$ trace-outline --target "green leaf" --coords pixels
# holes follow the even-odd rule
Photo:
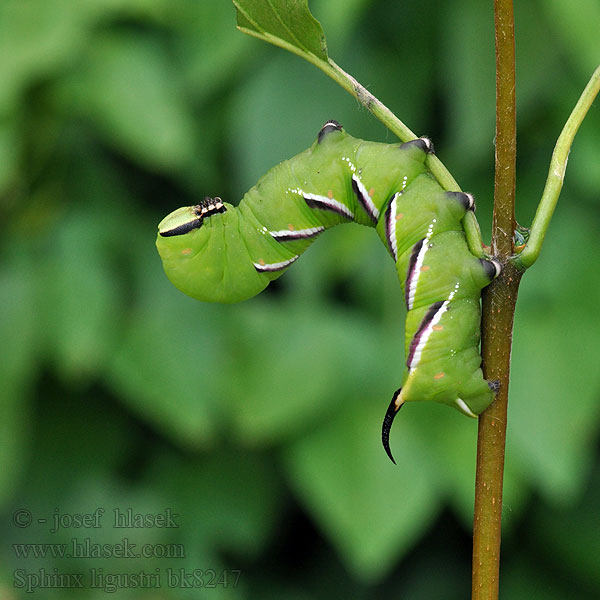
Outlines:
[[[474,3],[467,0],[460,0],[455,2],[443,3],[440,9],[448,23],[456,23],[457,27],[442,27],[440,34],[442,47],[449,49],[441,56],[441,70],[444,81],[443,86],[453,91],[445,96],[452,118],[447,120],[448,137],[456,146],[451,145],[448,153],[456,164],[461,156],[465,157],[464,161],[481,160],[488,160],[489,156],[483,154],[487,149],[491,155],[492,150],[489,142],[494,132],[494,61],[493,46],[487,42],[493,38],[493,12],[483,3]],[[481,81],[490,83],[482,86]]]
[[[428,449],[410,429],[405,428],[401,437],[395,437],[394,444],[396,458],[401,458],[395,467],[385,455],[380,442],[381,406],[371,403],[346,407],[341,415],[303,438],[291,447],[285,457],[288,473],[300,497],[317,522],[336,546],[352,571],[365,580],[374,580],[382,577],[425,531],[434,518],[441,503],[435,469],[429,468],[426,457]]]
[[[0,79],[3,83],[0,87],[0,112],[17,107],[20,94],[32,80],[48,76],[61,68],[80,52],[85,39],[84,13],[81,9],[81,3],[68,3],[63,0],[48,0],[44,2],[22,2],[18,0],[4,0],[0,5]]]
[[[587,483],[588,487],[585,494],[577,503],[556,509],[550,509],[547,505],[543,505],[533,512],[529,527],[532,546],[540,549],[552,562],[558,572],[568,576],[569,572],[580,581],[600,592],[600,537],[598,533],[598,506],[600,506],[600,469],[596,468],[591,478]]]
[[[504,562],[502,569],[502,599],[507,600],[521,600],[533,598],[543,598],[543,600],[562,600],[573,596],[579,600],[591,600],[598,597],[586,594],[572,575],[568,578],[561,577],[556,568],[550,568],[535,554],[539,547],[530,547],[520,542],[520,548],[516,553],[512,553],[511,560]],[[528,536],[522,536],[520,541]]]
[[[7,120],[3,122],[0,120],[0,195],[5,197],[0,202],[4,203],[7,201],[3,192],[16,180],[18,169],[18,157],[21,150],[22,139],[18,134],[16,124],[12,121]]]
[[[373,4],[372,0],[311,0],[311,5],[313,10],[319,17],[321,21],[327,24],[327,37],[331,46],[338,48],[342,47],[360,26],[360,22],[369,8],[373,9]],[[353,49],[355,39],[351,43]],[[343,18],[339,17],[343,14]]]
[[[110,141],[137,161],[160,171],[175,170],[186,165],[194,153],[194,121],[184,93],[181,76],[162,45],[157,40],[111,32],[97,35],[93,44],[82,57],[78,70],[72,72],[58,92],[58,99],[72,111],[87,116]]]
[[[407,141],[417,136],[372,94],[328,57],[326,40],[320,23],[314,19],[308,9],[307,0],[271,0],[233,0],[238,12],[238,28],[242,31],[285,49],[301,57],[316,66],[335,81],[355,98],[402,140]],[[428,162],[434,176],[446,187],[456,189],[457,185],[451,175],[436,157],[431,157]]]
[[[307,0],[233,0],[237,13],[238,28],[243,32],[283,48],[300,55],[309,54],[325,62],[328,60],[327,47],[323,30],[320,24],[312,15],[309,10]]]
[[[120,333],[120,321],[118,317],[123,303],[115,274],[107,259],[110,254],[108,247],[109,236],[116,236],[119,213],[112,210],[108,203],[100,210],[75,208],[62,218],[40,269],[39,284],[39,314],[43,322],[49,357],[63,377],[80,382],[93,377],[102,371]]]
[[[26,477],[16,498],[37,507],[57,505],[66,511],[77,506],[72,496],[72,490],[83,482],[106,477],[119,470],[136,451],[136,430],[127,414],[116,409],[101,390],[88,388],[79,394],[72,392],[66,394],[64,388],[56,387],[49,381],[38,394],[38,401],[46,402],[52,406],[52,411],[48,411],[41,416],[39,410],[31,415],[32,420],[37,417],[36,425],[42,420],[43,427],[36,426],[34,434],[29,439],[31,458],[27,466]]]
[[[339,309],[333,315],[327,304],[318,304],[316,312],[309,311],[304,303],[282,305],[281,301],[272,303],[257,301],[236,307],[229,315],[235,325],[230,330],[229,350],[226,354],[243,357],[234,370],[237,376],[223,382],[228,386],[227,398],[235,428],[242,439],[265,443],[285,438],[321,418],[328,419],[379,367],[378,351],[386,352],[378,343],[381,328],[369,326],[355,314]]]
[[[108,381],[120,398],[147,422],[181,446],[197,448],[212,441],[216,421],[221,411],[221,382],[233,376],[228,361],[222,361],[222,335],[225,325],[222,319],[224,314],[219,306],[199,303],[183,295],[169,284],[162,270],[154,246],[147,243],[146,247],[141,245],[137,259],[136,270],[142,281],[138,289],[141,301],[122,333],[122,342],[115,352],[107,373]]]
[[[507,442],[518,452],[523,472],[528,474],[546,496],[556,504],[572,500],[581,490],[592,462],[590,450],[598,429],[598,390],[600,382],[597,366],[597,340],[598,322],[596,311],[600,298],[597,279],[589,276],[590,266],[598,262],[600,255],[597,232],[588,214],[581,209],[560,215],[560,228],[555,229],[531,275],[522,286],[519,297],[519,309],[516,314],[513,356],[511,370],[511,393]],[[585,248],[585,260],[575,257],[575,248]],[[574,281],[578,282],[576,293],[571,289]]]
[[[392,441],[394,452],[397,438],[404,436],[404,428],[409,428],[420,436],[422,445],[428,449],[428,454],[419,457],[436,471],[440,484],[444,489],[444,498],[450,503],[462,522],[466,531],[470,531],[472,526],[475,482],[477,435],[477,420],[466,418],[456,411],[435,403],[417,403],[403,414],[399,415]],[[520,458],[516,452],[508,452],[504,472],[504,491],[503,500],[506,510],[503,516],[503,530],[507,532],[507,526],[513,525],[521,513],[530,491],[519,470]]]
[[[0,362],[0,452],[0,501],[4,501],[11,494],[15,481],[23,464],[24,452],[30,436],[29,432],[31,395],[37,363],[37,350],[39,342],[36,337],[38,325],[32,315],[36,314],[34,296],[34,288],[30,262],[23,245],[11,239],[8,245],[12,246],[12,253],[8,257],[6,252],[2,252],[2,267],[0,271],[0,338],[3,342],[2,358]]]
[[[209,2],[187,2],[177,20],[177,35],[174,39],[178,50],[178,61],[187,89],[187,93],[193,97],[195,101],[205,101],[217,93],[224,86],[239,80],[239,68],[253,59],[253,53],[249,46],[255,42],[240,35],[232,26],[232,6],[226,2],[220,0]],[[209,107],[203,107],[203,114]]]
[[[598,24],[600,20],[600,4],[595,0],[578,0],[577,5],[577,10],[573,10],[573,6],[560,0],[543,0],[540,7],[553,24],[555,33],[554,44],[562,40],[564,49],[574,64],[580,68],[581,73],[585,75],[589,73],[598,65],[600,53],[600,37],[598,33]]]
[[[155,487],[181,515],[181,536],[191,548],[200,540],[206,545],[219,551],[232,552],[247,557],[256,555],[275,532],[281,516],[282,486],[269,460],[251,451],[222,447],[209,455],[183,457],[173,450],[165,451],[149,469],[147,483],[149,488]]]

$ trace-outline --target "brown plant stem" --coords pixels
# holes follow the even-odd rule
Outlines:
[[[492,233],[492,250],[503,266],[503,273],[483,292],[482,353],[485,379],[499,382],[499,391],[494,402],[479,418],[473,537],[472,600],[494,600],[498,599],[501,534],[502,496],[510,359],[514,311],[521,274],[508,260],[513,252],[516,141],[515,68],[514,21],[512,0],[495,0],[496,84],[496,145],[494,211]]]

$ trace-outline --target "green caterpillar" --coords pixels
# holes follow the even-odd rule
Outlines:
[[[482,376],[480,349],[480,292],[501,270],[496,260],[478,259],[469,251],[462,223],[465,212],[475,210],[471,194],[444,191],[425,166],[426,155],[433,151],[429,140],[421,138],[402,144],[382,144],[353,138],[334,120],[323,125],[314,144],[308,150],[272,168],[244,197],[237,208],[217,198],[205,198],[199,205],[179,208],[160,222],[156,242],[167,276],[176,287],[193,298],[213,302],[239,302],[260,293],[272,279],[277,279],[323,231],[339,223],[354,222],[374,227],[395,262],[407,308],[405,331],[406,366],[401,387],[394,394],[383,421],[382,440],[388,456],[394,461],[389,446],[389,432],[396,413],[406,401],[431,400],[447,404],[474,418],[492,402],[497,387]]]

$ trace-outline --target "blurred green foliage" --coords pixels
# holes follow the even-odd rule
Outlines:
[[[161,572],[161,589],[123,588],[119,599],[208,598],[465,598],[470,588],[470,530],[474,477],[476,424],[443,406],[410,406],[397,422],[392,441],[397,468],[385,457],[379,440],[381,418],[402,371],[402,303],[393,265],[373,233],[354,226],[330,232],[286,275],[258,298],[236,306],[204,305],[182,296],[164,277],[154,243],[157,222],[168,212],[208,194],[235,200],[274,164],[308,147],[324,120],[335,117],[355,136],[392,142],[391,135],[352,99],[308,63],[236,32],[234,7],[226,0],[3,0],[0,4],[0,340],[0,478],[1,524],[0,597],[8,599],[31,597],[15,585],[15,570],[74,573],[102,567],[105,573]],[[600,594],[599,326],[600,269],[600,113],[596,103],[574,143],[562,197],[540,259],[522,282],[515,327],[505,487],[502,598],[594,598]],[[434,138],[438,154],[464,188],[475,193],[484,236],[489,233],[494,147],[493,17],[491,4],[470,0],[395,3],[384,0],[311,0],[311,9],[324,26],[331,56],[397,113],[413,129]],[[541,192],[554,140],[600,57],[597,1],[536,0],[517,4],[518,217],[528,225]],[[186,558],[17,558],[13,543],[69,543],[73,537],[97,543],[184,544]],[[237,588],[189,589],[167,585],[166,569],[242,569]],[[180,528],[113,530],[109,517],[114,507],[144,513],[177,512]],[[107,510],[103,528],[49,530],[54,513],[90,513],[100,506]],[[105,598],[103,589],[38,590],[38,598]],[[12,516],[19,507],[32,511],[31,527],[15,527]]]

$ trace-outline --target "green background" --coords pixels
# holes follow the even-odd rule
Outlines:
[[[395,138],[349,95],[306,62],[236,31],[234,9],[228,0],[2,0],[0,7],[0,507],[0,598],[107,598],[103,589],[41,589],[34,596],[15,586],[15,572],[106,573],[161,573],[160,589],[122,588],[115,596],[128,599],[231,598],[462,599],[469,595],[476,423],[443,406],[411,405],[398,418],[391,436],[397,468],[386,458],[380,443],[380,424],[403,367],[402,299],[393,264],[373,232],[357,226],[339,228],[322,237],[292,270],[257,298],[236,306],[204,305],[181,295],[165,278],[154,245],[156,225],[167,212],[212,194],[234,202],[272,165],[309,147],[323,122],[334,117],[354,136],[390,142]],[[600,329],[600,112],[597,100],[575,141],[560,202],[538,263],[522,280],[515,325],[505,486],[501,598],[590,599],[600,595],[600,381],[598,333]],[[489,238],[494,146],[494,58],[492,2],[465,0],[396,3],[389,0],[311,0],[311,8],[325,29],[330,55],[419,134],[433,137],[438,155],[464,188],[475,194],[485,240]],[[585,83],[600,60],[600,5],[594,0],[537,0],[517,4],[518,219],[529,225],[542,190],[554,141]],[[12,544],[89,542],[114,545],[126,537],[135,544],[182,544],[187,558],[17,558]],[[177,513],[179,528],[113,529],[113,508],[141,513]],[[216,588],[186,589],[167,585],[167,570],[213,570],[221,578]],[[91,513],[99,507],[106,510],[100,529],[50,528],[54,513]],[[33,523],[19,528],[12,522],[17,509],[30,510]]]

